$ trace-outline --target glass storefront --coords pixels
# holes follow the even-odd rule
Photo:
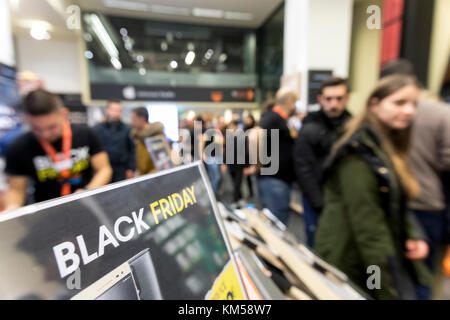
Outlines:
[[[258,86],[260,89],[260,101],[263,102],[274,97],[275,92],[279,89],[281,77],[283,73],[283,58],[284,36],[284,4],[280,6],[258,31],[258,66],[259,80]]]
[[[238,87],[253,88],[257,87],[256,64],[256,34],[254,30],[248,29],[186,24],[110,16],[98,13],[84,12],[83,16],[84,38],[86,45],[85,58],[88,60],[90,83],[98,83],[129,84],[157,86],[186,87]]]

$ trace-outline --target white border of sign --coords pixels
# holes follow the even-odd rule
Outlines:
[[[213,201],[211,201],[213,207],[213,211],[215,215],[220,230],[223,236],[227,249],[230,254],[231,260],[236,273],[238,277],[239,284],[243,293],[245,300],[249,300],[248,295],[245,288],[243,280],[240,273],[236,262],[236,258],[232,249],[231,244],[228,238],[226,230],[220,214],[211,184],[210,183],[209,179],[206,178],[207,174],[204,166],[201,161],[196,163],[202,164],[198,166],[202,177],[205,182],[209,198]]]

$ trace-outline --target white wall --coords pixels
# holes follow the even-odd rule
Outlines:
[[[36,74],[40,78],[44,80],[46,89],[56,93],[81,93],[81,59],[79,52],[78,43],[75,41],[53,40],[41,41],[34,40],[31,36],[21,36],[16,38],[17,52],[17,63],[19,71],[30,71]]]
[[[11,30],[11,26],[9,10],[8,1],[6,0],[0,0],[0,62],[9,66],[15,66],[15,62],[12,31]]]
[[[289,75],[298,72],[302,72],[307,63],[308,27],[308,14],[309,0],[287,0],[285,3],[285,15],[284,38],[284,74]]]
[[[309,13],[308,52],[308,65],[310,69],[332,69],[335,75],[343,77],[348,77],[349,73],[349,65],[351,41],[353,6],[353,0],[314,0],[310,2]]]
[[[301,98],[304,102],[307,98],[308,70],[324,70],[331,69],[336,76],[349,77],[349,68],[352,28],[353,8],[353,0],[285,0],[285,25],[284,66],[284,75],[289,75],[300,72],[302,79],[302,87]]]
[[[434,94],[439,95],[443,80],[445,76],[446,68],[449,62],[450,52],[450,20],[448,16],[450,8],[450,1],[446,0],[437,0],[435,4],[433,24],[431,44],[430,54],[429,71],[428,76],[429,88]]]

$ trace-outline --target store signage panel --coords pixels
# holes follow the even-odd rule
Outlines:
[[[247,102],[251,103],[255,102],[255,88],[210,88],[188,87],[163,87],[151,86],[129,85],[103,84],[91,84],[90,88],[91,96],[91,100],[104,100],[117,99],[127,101],[173,101],[212,102]]]
[[[215,205],[215,201],[201,164],[197,163],[112,185],[99,189],[26,207],[0,216],[0,299],[205,299],[216,297],[240,299],[244,298],[240,283]],[[220,295],[215,289],[226,273],[227,279],[235,277]]]
[[[320,94],[320,89],[322,82],[331,76],[332,76],[332,70],[309,70],[308,91],[308,105],[312,105],[317,103],[317,95]]]
[[[172,161],[170,149],[167,141],[165,136],[160,135],[162,136],[158,136],[145,139],[145,143],[152,160],[155,167],[158,171],[166,170],[175,167]]]
[[[1,137],[11,130],[20,127],[21,123],[21,119],[17,113],[16,106],[20,102],[20,98],[17,86],[16,79],[16,69],[0,63],[0,137]]]

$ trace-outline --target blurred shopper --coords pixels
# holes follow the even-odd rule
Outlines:
[[[227,124],[225,120],[224,116],[220,116],[218,117],[217,118],[217,125],[215,126],[217,130],[218,130],[223,134],[221,135],[225,136],[227,127]]]
[[[323,82],[317,99],[322,108],[320,111],[310,113],[303,121],[301,129],[295,143],[294,152],[295,169],[298,183],[303,194],[304,217],[308,246],[313,247],[314,234],[317,227],[317,220],[323,206],[323,197],[320,182],[322,175],[322,167],[331,150],[332,146],[343,133],[345,122],[351,117],[350,113],[346,110],[346,106],[349,99],[349,91],[346,79],[334,77],[330,77]]]
[[[276,103],[274,100],[270,99],[271,100],[267,100],[264,104],[262,108],[264,114],[265,113],[270,111],[275,107]]]
[[[8,147],[6,171],[9,185],[5,200],[7,210],[17,208],[25,204],[27,181],[29,177],[35,181],[34,200],[39,202],[81,191],[103,186],[110,182],[112,173],[107,154],[102,148],[95,134],[88,127],[79,125],[70,125],[67,119],[67,111],[64,107],[60,98],[49,92],[39,89],[28,94],[24,100],[24,107],[25,117],[32,131],[22,135]]]
[[[106,110],[106,121],[95,126],[94,130],[102,145],[108,154],[113,171],[112,183],[135,177],[136,163],[136,153],[134,143],[130,136],[131,128],[121,121],[122,111],[122,106],[120,101],[109,101]]]
[[[234,120],[229,124],[227,129],[233,133],[233,146],[227,145],[225,149],[227,152],[227,148],[229,148],[228,152],[229,151],[233,151],[233,156],[232,163],[227,163],[227,168],[232,178],[233,182],[233,201],[237,203],[242,197],[241,191],[243,178],[243,171],[246,163],[239,163],[239,159],[240,155],[238,154],[239,150],[238,144],[239,138],[239,132],[243,131],[238,131],[239,127],[239,122],[236,120]],[[226,160],[226,152],[224,157]],[[230,143],[231,141],[226,140]],[[230,149],[233,148],[233,150]]]
[[[245,118],[244,123],[244,131],[248,133],[248,130],[252,130],[256,127],[256,123],[255,118],[251,115],[249,115]],[[249,191],[249,197],[253,199],[254,193],[254,187],[252,175],[245,175],[245,179],[246,179]],[[250,139],[246,138],[246,151],[250,150],[249,140]],[[249,168],[248,164],[244,169]]]
[[[244,131],[246,131],[252,129],[256,126],[256,122],[253,116],[251,115],[249,115],[245,118],[244,123]]]
[[[202,158],[205,164],[206,169],[214,192],[217,195],[219,191],[222,176],[221,175],[221,165],[223,162],[223,147],[224,141],[222,133],[220,130],[212,126],[213,118],[211,114],[206,114],[203,116],[202,133],[201,145],[200,147]]]
[[[287,225],[289,216],[290,206],[291,185],[294,180],[293,153],[293,148],[294,140],[291,136],[287,123],[288,119],[296,112],[296,102],[299,98],[296,92],[287,88],[281,88],[276,95],[275,105],[262,115],[259,125],[260,128],[267,130],[267,150],[271,150],[271,130],[279,130],[279,154],[271,154],[270,157],[279,157],[279,168],[276,174],[269,176],[259,174],[257,178],[257,182],[259,197],[264,207],[269,209],[281,222]],[[245,170],[247,176],[257,171],[254,165]]]
[[[418,197],[409,202],[409,206],[414,212],[425,231],[429,241],[430,251],[427,261],[430,270],[434,271],[440,246],[444,243],[448,221],[446,216],[449,209],[445,201],[445,195],[442,178],[445,172],[450,172],[450,106],[431,98],[423,89],[418,101],[417,114],[413,126],[411,143],[411,157],[413,169],[421,187],[421,191]],[[401,74],[415,76],[414,66],[406,60],[401,59],[385,64],[381,72],[381,77],[397,74]]]
[[[159,136],[164,136],[164,127],[162,123],[157,123],[149,124],[149,115],[148,110],[144,107],[140,107],[132,110],[131,124],[132,128],[131,133],[131,137],[134,141],[136,146],[136,164],[139,175],[145,175],[151,173],[156,172],[155,166],[146,146],[145,141],[148,138]]]
[[[410,135],[410,128],[415,114],[416,100],[419,92],[414,78],[402,76],[391,76],[382,80],[368,98],[366,108],[362,115],[348,123],[347,131],[334,147],[332,155],[326,162],[324,196],[324,208],[320,217],[315,242],[315,248],[318,254],[349,276],[352,281],[377,299],[408,299],[421,298],[414,291],[428,285],[430,278],[429,272],[423,260],[428,255],[428,246],[424,240],[424,235],[412,214],[408,214],[405,202],[419,194],[420,188],[408,163],[408,143]],[[379,267],[379,289],[370,290],[367,284],[372,273],[368,273],[368,266]]]

